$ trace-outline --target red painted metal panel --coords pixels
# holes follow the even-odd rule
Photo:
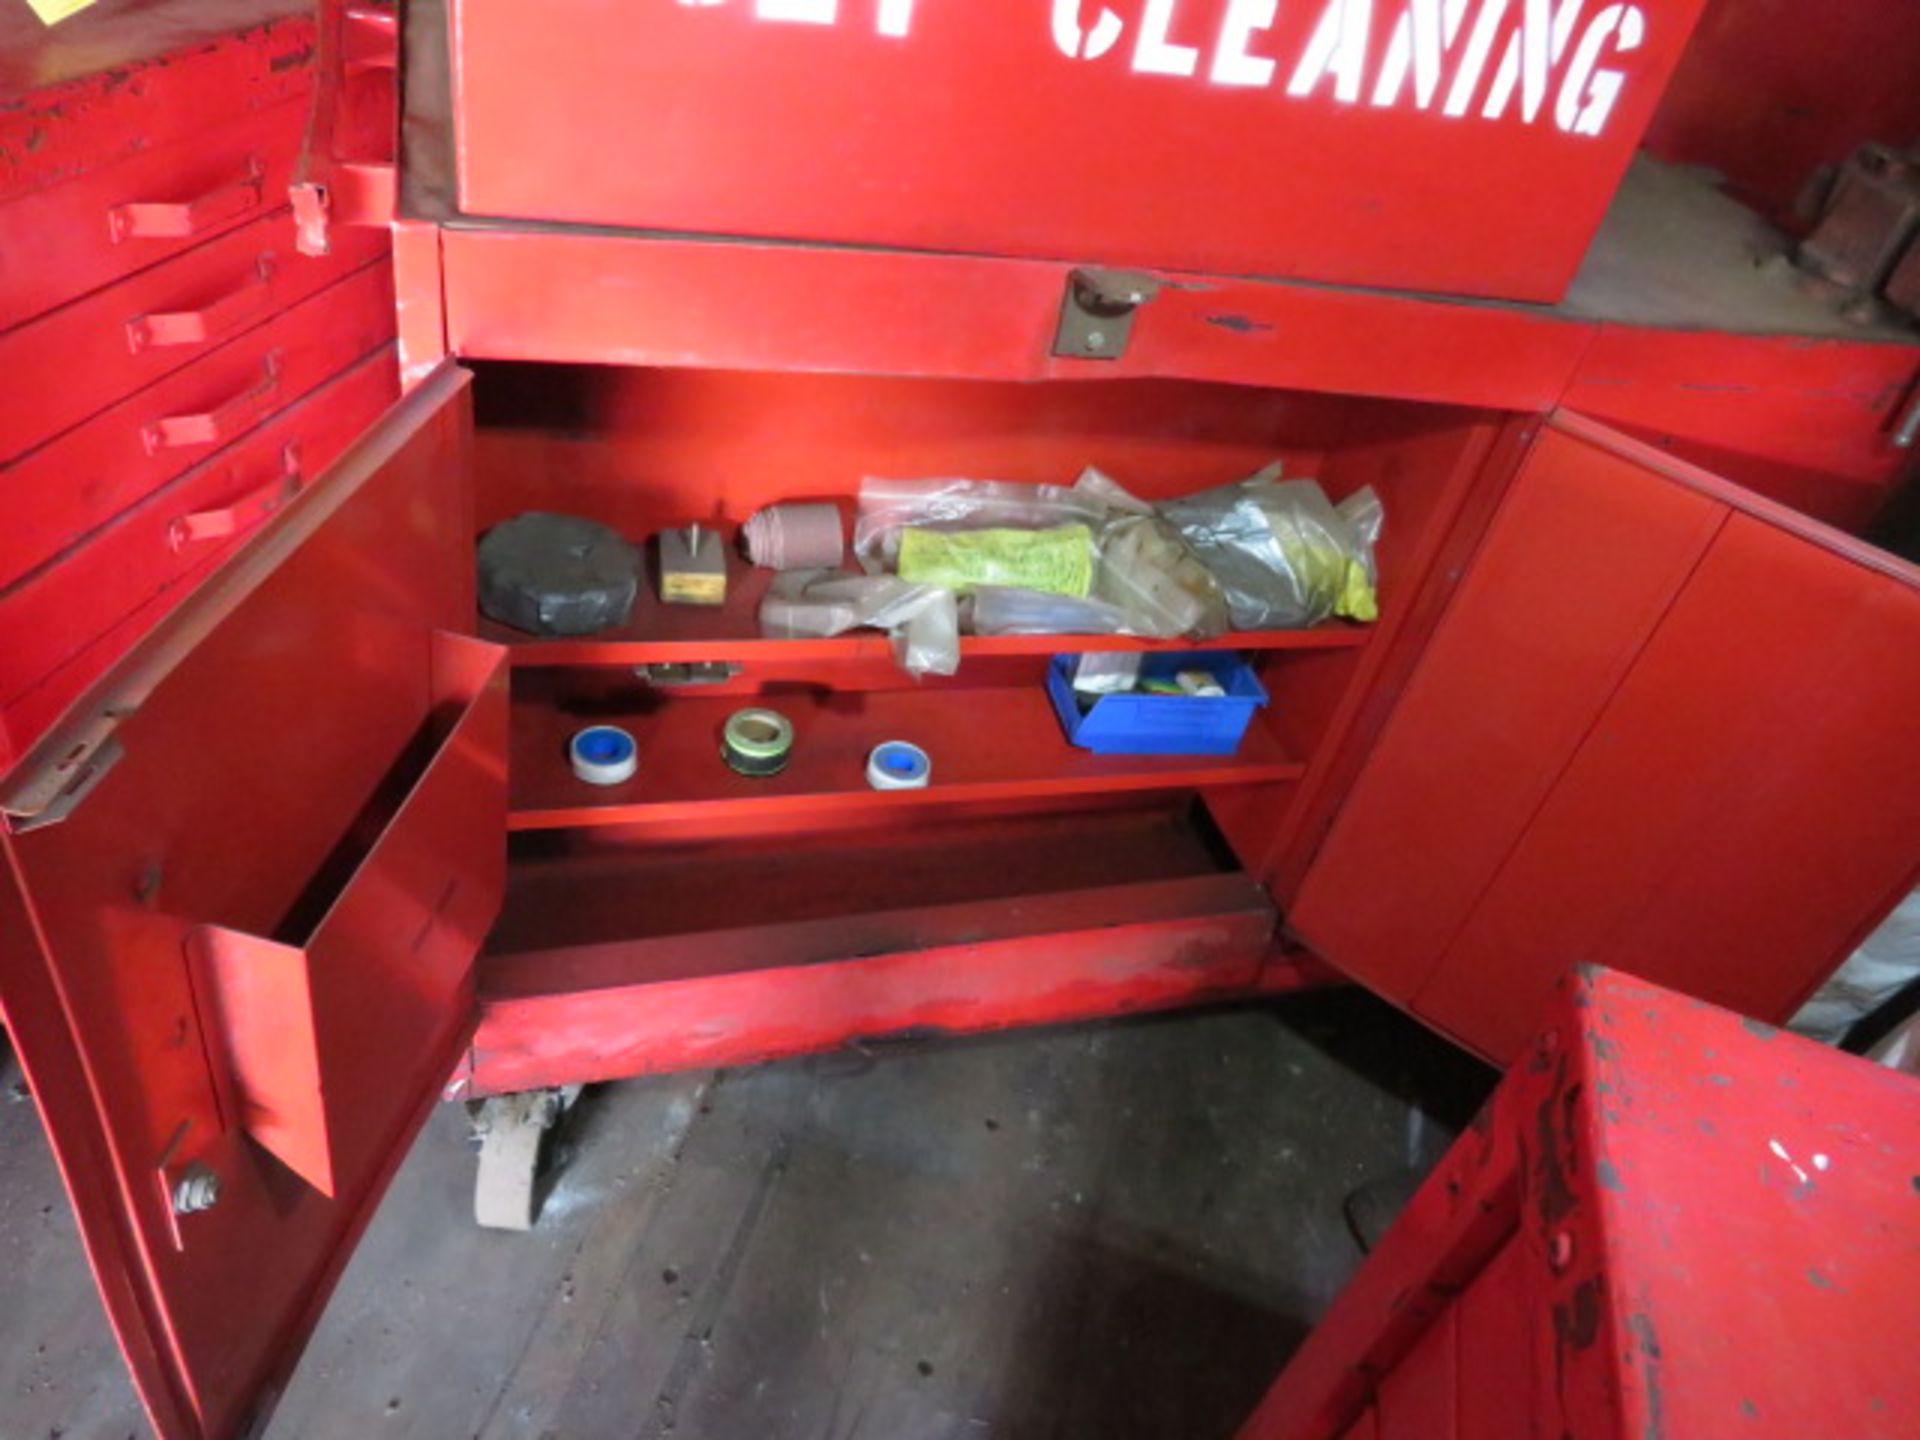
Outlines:
[[[1511,1240],[1474,1280],[1456,1306],[1456,1400],[1457,1432],[1462,1440],[1542,1440],[1534,1426],[1539,1404],[1537,1376],[1529,1363],[1548,1318],[1538,1314],[1531,1294],[1530,1254],[1522,1244]]]
[[[1891,438],[1920,378],[1920,356],[1912,346],[1804,337],[1673,331],[1602,324],[1561,399],[1567,408],[1592,416],[1813,518],[1855,533],[1865,530],[1908,474],[1910,455]]]
[[[393,1044],[417,1043],[464,1025],[471,1000],[470,967],[504,894],[504,816],[507,689],[503,654],[495,647],[439,631],[434,642],[454,679],[437,696],[436,707],[459,715],[443,738],[433,734],[434,755],[310,934],[293,944],[211,923],[187,935],[196,1001],[209,1034],[217,1082],[227,1080],[222,1106],[254,1139],[327,1197],[339,1199],[346,1163],[366,1122],[356,1109],[393,1086],[393,1059],[371,1032],[369,1006]]]
[[[1292,6],[1197,1],[1039,6],[1004,0],[957,6],[882,0],[872,7],[825,0],[724,0],[720,4],[611,7],[589,0],[480,4],[452,0],[453,74],[461,210],[476,215],[1114,262],[1531,299],[1555,299],[1576,266],[1694,23],[1699,0],[1644,0],[1621,6],[1506,4],[1376,6],[1366,0]],[[633,163],[610,166],[592,137],[630,136]]]
[[[1548,429],[1531,451],[1313,866],[1289,915],[1289,925],[1332,963],[1402,1004],[1419,988],[1547,794],[1728,512],[1723,505],[1661,479],[1600,448]],[[1501,994],[1464,978],[1471,1017],[1503,1009]],[[1480,1031],[1455,1032],[1474,1044]]]
[[[134,1373],[166,1440],[234,1436],[280,1384],[426,1104],[464,1041],[469,1018],[456,975],[497,902],[505,785],[501,655],[474,642],[445,643],[471,612],[469,432],[463,377],[451,372],[421,388],[174,612],[0,783],[8,858],[32,925],[0,934],[0,979],[15,1043],[53,1116],[98,1109],[89,1125],[55,1125],[53,1140]],[[321,1061],[335,1061],[329,1111],[332,1199],[247,1140],[257,1069],[225,1060],[220,1009],[195,988],[186,939],[207,924],[311,950],[341,985],[315,977]],[[174,1215],[162,1188],[192,1162],[210,1167],[222,1182],[218,1203],[201,1213]]]
[[[1920,1431],[1920,1309],[1914,1291],[1920,1227],[1915,1157],[1920,1155],[1920,1081],[1662,990],[1613,977],[1594,984],[1587,1008],[1560,1020],[1561,1040],[1578,1055],[1561,1089],[1568,1142],[1561,1154],[1595,1247],[1576,1251],[1557,1283],[1569,1300],[1591,1287],[1603,1297],[1593,1344],[1569,1346],[1566,1364],[1573,1394],[1612,1391],[1620,1410],[1617,1431],[1575,1426],[1575,1434],[1708,1436],[1833,1434],[1872,1440],[1899,1440]]]
[[[94,173],[0,205],[0,242],[10,261],[0,293],[0,329],[36,316],[112,280],[188,251],[192,247],[283,207],[305,107],[296,101],[138,155]]]
[[[972,1032],[1124,1013],[1247,991],[1258,980],[1271,940],[1275,913],[1262,891],[1243,875],[1221,875],[1037,896],[999,906],[964,904],[927,910],[717,932],[661,942],[620,944],[486,962],[471,1064],[453,1083],[456,1094],[486,1093],[760,1060],[827,1049],[866,1037]]]
[[[147,143],[192,133],[240,109],[259,110],[306,88],[305,49],[315,33],[307,8],[296,0],[196,0],[188,6],[161,0],[99,0],[49,27],[29,8],[0,11],[0,97],[8,125],[21,124],[21,137],[52,120],[66,121],[67,133],[45,133],[33,144],[7,150],[1,175],[9,186],[32,188],[89,169],[116,155],[137,152]]]
[[[1911,1257],[1920,1246],[1913,1159],[1920,1151],[1920,1082],[1621,974],[1588,968],[1571,974],[1543,1029],[1509,1072],[1474,1131],[1462,1137],[1277,1381],[1241,1440],[1328,1440],[1377,1396],[1383,1412],[1430,1321],[1453,1315],[1461,1354],[1459,1434],[1477,1439],[1521,1435],[1593,1440],[1831,1434],[1896,1440],[1920,1424],[1920,1375],[1910,1362],[1920,1331]],[[1461,1300],[1435,1279],[1459,1275],[1458,1231],[1433,1227],[1449,1211],[1496,1217],[1482,1232],[1481,1268]],[[1471,1160],[1492,1150],[1510,1163],[1490,1174]]]
[[[1166,288],[1139,312],[1124,356],[1108,362],[1054,357],[1050,347],[1072,267],[1062,263],[796,245],[713,244],[693,240],[460,225],[441,231],[449,345],[464,357],[1017,379],[1106,379],[1159,376],[1519,408],[1546,408],[1558,397],[1591,337],[1592,324],[1519,309],[1319,287],[1169,274]]]
[[[1362,1416],[1375,1401],[1377,1381],[1394,1371],[1435,1321],[1450,1312],[1459,1296],[1510,1243],[1523,1206],[1524,1134],[1530,1118],[1518,1087],[1504,1083],[1418,1190],[1362,1268],[1315,1327],[1241,1431],[1239,1440],[1331,1440]]]
[[[1818,44],[1810,44],[1804,27],[1807,11],[1794,0],[1710,0],[1647,132],[1647,148],[1666,159],[1713,168],[1726,177],[1732,188],[1778,218],[1791,219],[1796,199],[1817,167],[1837,163],[1869,139],[1901,144],[1920,134],[1920,93],[1912,82],[1920,67],[1920,31],[1908,6],[1883,0],[1831,0],[1820,8]]]
[[[1920,753],[1912,743],[1920,691],[1920,567],[1869,568],[1814,541],[1747,515],[1736,515],[1721,532],[1427,985],[1413,999],[1417,1011],[1501,1057],[1514,1054],[1562,966],[1580,960],[1617,967],[1760,1018],[1783,1021],[1920,875]]]
[[[441,258],[441,231],[439,225],[401,219],[392,226],[394,285],[397,301],[397,320],[401,354],[401,383],[408,390],[428,376],[449,356]]]
[[[0,336],[0,372],[8,377],[0,392],[0,460],[9,460],[143,386],[170,373],[387,253],[386,236],[374,231],[346,232],[354,238],[320,260],[292,252],[290,220],[283,209]]]
[[[314,481],[393,399],[396,388],[392,347],[385,344],[343,373],[134,506],[92,536],[0,595],[0,706],[17,745],[31,730],[28,713],[46,716],[45,700],[28,698],[52,680],[69,696],[115,657],[101,654],[92,644],[127,616],[170,590],[177,599],[189,585]],[[85,674],[60,674],[78,664]]]
[[[393,291],[386,267],[376,262],[0,469],[0,510],[8,519],[0,531],[0,590],[63,553],[90,532],[393,337]]]
[[[23,6],[0,8],[0,249],[13,263],[0,270],[0,330],[20,322],[117,276],[184,250],[209,235],[282,203],[311,78],[312,21],[283,0],[199,0],[188,6],[105,0],[49,30]],[[206,196],[246,173],[250,160],[260,163],[258,194],[247,209],[222,215],[202,206],[200,234],[113,239],[108,211],[125,203],[178,203]]]
[[[1457,1429],[1457,1335],[1459,1306],[1442,1311],[1403,1359],[1380,1382],[1375,1412],[1379,1440],[1486,1440],[1479,1433]]]

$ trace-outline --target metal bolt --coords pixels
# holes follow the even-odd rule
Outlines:
[[[182,1215],[194,1214],[210,1209],[218,1200],[221,1189],[220,1177],[203,1163],[195,1162],[184,1168],[171,1191],[175,1213]]]
[[[1096,330],[1086,333],[1086,344],[1089,349],[1099,349],[1104,348],[1107,336],[1101,331]]]

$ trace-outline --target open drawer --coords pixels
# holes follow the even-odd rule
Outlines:
[[[236,1434],[261,1397],[277,1390],[338,1269],[468,1034],[472,959],[500,904],[504,877],[506,678],[502,652],[461,633],[471,617],[465,376],[450,369],[407,399],[224,565],[67,715],[4,781],[6,878],[0,886],[0,994],[15,1043],[42,1106],[110,1313],[160,1433],[175,1436]]]

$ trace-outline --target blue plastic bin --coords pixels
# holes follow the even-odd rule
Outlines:
[[[1269,697],[1250,666],[1233,651],[1157,652],[1142,657],[1141,677],[1171,678],[1180,670],[1203,669],[1211,673],[1227,693],[1223,697],[1165,696],[1129,693],[1100,696],[1084,715],[1080,710],[1070,682],[1077,655],[1055,655],[1047,674],[1048,695],[1071,743],[1101,754],[1173,754],[1234,755],[1257,708],[1267,705]]]

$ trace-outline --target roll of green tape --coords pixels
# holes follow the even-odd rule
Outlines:
[[[794,735],[792,724],[784,715],[766,708],[752,707],[734,712],[724,724],[722,739],[722,756],[728,766],[742,775],[761,777],[777,774],[786,767],[792,750]]]

